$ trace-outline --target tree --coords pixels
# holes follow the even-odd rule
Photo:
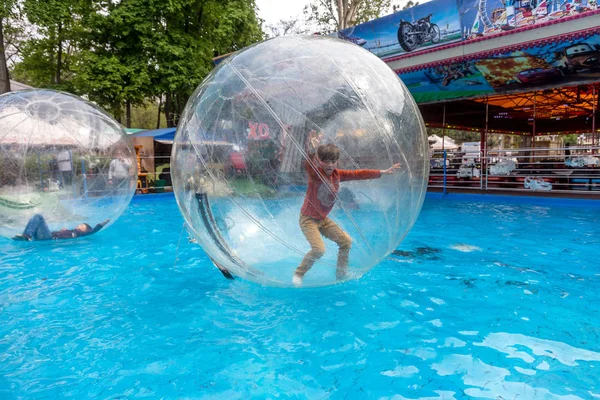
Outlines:
[[[86,14],[84,21],[85,28],[81,43],[82,48],[74,69],[77,75],[75,81],[77,90],[102,106],[110,110],[118,121],[122,121],[122,110],[125,105],[125,127],[132,127],[131,116],[131,106],[140,105],[154,93],[151,82],[150,65],[148,61],[151,49],[150,43],[153,35],[151,16],[146,14],[148,2],[144,0],[127,0],[119,2],[101,4]]]
[[[37,38],[35,37],[21,43],[20,54],[21,61],[15,64],[11,72],[14,79],[35,87],[42,87],[53,88],[68,91],[73,91],[71,84],[72,72],[70,68],[75,49],[70,46],[65,50],[61,56],[62,61],[61,63],[59,84],[56,80],[57,72],[55,48],[52,43],[45,38]],[[68,60],[65,64],[65,59]]]
[[[23,63],[17,70],[29,79],[32,84],[36,86],[51,87],[64,90],[73,90],[69,82],[72,76],[71,70],[72,58],[75,51],[77,42],[81,33],[81,24],[82,16],[86,10],[86,0],[22,0],[23,11],[28,21],[36,27],[36,35],[24,44],[22,51]]]
[[[384,13],[389,11],[391,0],[314,0],[303,9],[308,22],[316,24],[322,33],[329,33],[342,30],[352,26],[372,20],[379,17]]]
[[[168,126],[175,126],[190,94],[214,67],[213,57],[235,51],[264,38],[261,21],[256,15],[255,0],[118,0],[1,0],[21,3],[27,18],[35,27],[36,31],[21,48],[21,61],[15,65],[12,73],[33,86],[57,88],[85,96],[110,112],[121,122],[124,109],[126,126],[132,126],[133,110],[148,101],[164,100],[163,108]]]
[[[167,127],[164,118],[161,122],[157,127],[157,121],[158,105],[155,101],[149,100],[144,103],[144,104],[132,107],[131,114],[131,127],[135,128],[150,129],[165,128]]]
[[[15,0],[3,0],[0,6],[0,94],[5,93],[10,91],[10,79],[7,60],[8,61],[9,54],[7,54],[7,50],[9,47],[7,39],[10,36],[6,34],[10,31],[12,26],[10,21],[15,19],[18,12],[17,4]]]
[[[303,23],[296,17],[290,17],[287,19],[282,19],[276,24],[267,25],[267,28],[270,32],[269,37],[275,37],[288,35],[299,34],[304,34],[308,31],[303,25]]]
[[[153,64],[153,84],[161,96],[164,94],[164,111],[168,127],[176,126],[185,105],[190,95],[214,66],[211,58],[235,51],[263,39],[263,34],[260,20],[256,16],[256,8],[254,0],[173,0],[166,6],[159,5],[153,10],[155,25],[155,35],[152,41],[153,50],[150,59]]]
[[[4,35],[4,27],[3,29],[4,22],[4,18],[0,16],[0,94],[9,92],[11,89],[10,84],[10,80],[6,57]]]
[[[579,136],[576,134],[567,134],[569,135],[565,135],[562,137],[564,145],[566,146],[577,145]]]
[[[453,139],[456,143],[460,145],[464,142],[480,141],[481,137],[481,132],[468,131],[451,129],[447,129],[428,127],[427,132],[428,136],[432,135],[436,135],[440,137],[447,136]]]
[[[398,4],[393,5],[393,12],[397,12],[401,10],[406,10],[413,7],[417,6],[421,3],[417,2],[419,1],[415,2],[412,0],[408,0],[408,2],[403,5],[405,6],[402,6]]]

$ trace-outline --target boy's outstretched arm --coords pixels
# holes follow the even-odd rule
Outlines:
[[[392,174],[398,170],[401,166],[401,163],[396,163],[391,167],[385,170],[370,170],[366,169],[360,170],[339,170],[340,180],[341,181],[364,180],[381,178],[380,177],[385,174]]]
[[[319,179],[319,175],[316,170],[318,167],[317,154],[317,149],[320,143],[320,138],[316,131],[311,130],[308,135],[305,145],[305,149],[308,155],[308,157],[305,163],[305,167],[310,178],[313,179]]]
[[[311,130],[308,135],[305,145],[305,149],[310,156],[314,156],[316,153],[317,149],[320,144],[320,138],[318,134],[317,134],[315,130]]]
[[[391,167],[385,170],[381,170],[381,174],[392,174],[394,173],[401,168],[401,164],[400,163],[396,163]]]

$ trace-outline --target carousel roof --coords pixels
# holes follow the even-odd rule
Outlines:
[[[598,132],[600,128],[600,124],[594,124],[594,114],[598,117],[598,99],[600,89],[598,85],[581,85],[572,87],[549,89],[524,93],[504,94],[484,98],[420,105],[421,112],[430,126],[441,126],[445,122],[447,128],[484,131],[486,124],[486,114],[488,131],[494,133],[518,134],[527,135],[560,134],[592,132],[593,128]]]

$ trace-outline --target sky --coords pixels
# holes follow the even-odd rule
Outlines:
[[[299,17],[303,20],[303,8],[311,1],[307,0],[256,0],[256,4],[258,8],[258,16],[265,20],[265,25],[274,25],[283,19],[287,19],[291,17]]]

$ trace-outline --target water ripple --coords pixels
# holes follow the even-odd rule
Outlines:
[[[266,288],[238,280],[226,282],[198,247],[180,236],[182,222],[172,199],[135,203],[110,229],[80,241],[41,243],[0,242],[0,399],[57,398],[271,398],[284,395],[312,399],[346,397],[352,398],[429,399],[499,398],[589,399],[600,394],[600,364],[598,268],[588,243],[600,234],[600,227],[577,210],[517,205],[472,206],[474,213],[465,212],[466,203],[426,202],[421,218],[399,251],[360,280],[329,288],[298,291]],[[451,211],[460,214],[463,222],[460,230],[446,217]],[[538,235],[535,239],[522,232],[533,224]],[[578,228],[555,229],[575,220]],[[457,244],[476,250],[467,252],[452,249]],[[507,234],[499,241],[491,232]]]

